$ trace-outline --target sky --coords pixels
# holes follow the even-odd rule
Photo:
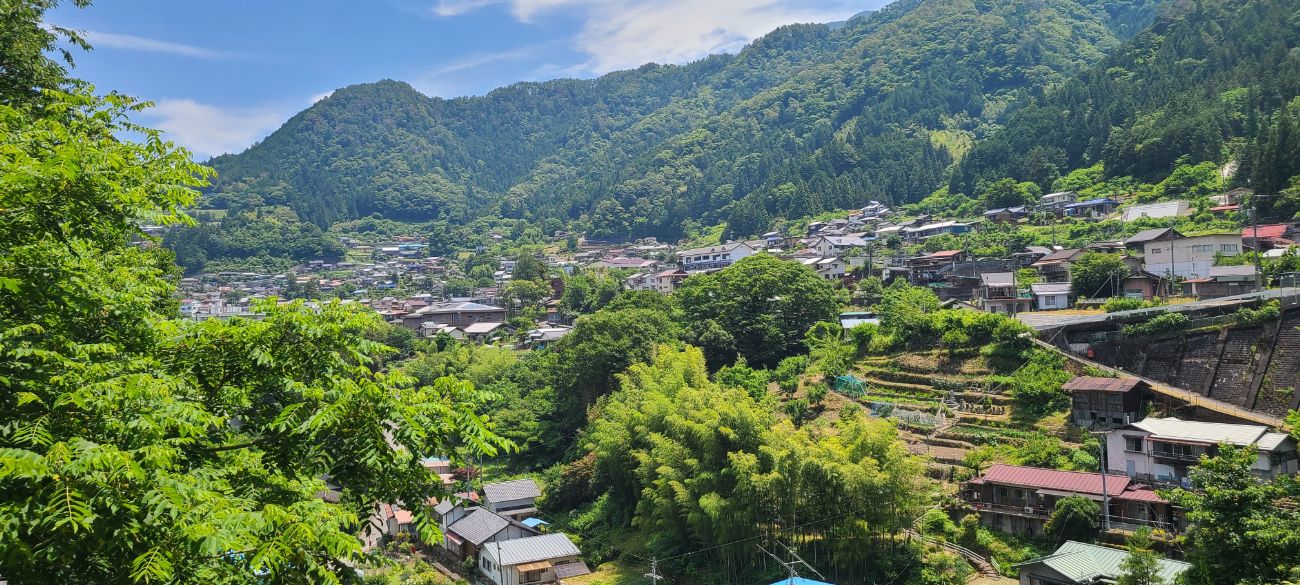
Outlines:
[[[47,14],[48,23],[82,31],[95,49],[76,55],[74,75],[93,83],[101,93],[114,90],[156,103],[138,121],[164,131],[170,139],[190,149],[198,159],[242,150],[269,134],[290,117],[340,87],[390,78],[407,82],[426,95],[444,97],[479,95],[518,81],[541,81],[563,77],[587,78],[648,63],[685,63],[717,52],[735,52],[750,41],[782,25],[800,22],[832,22],[884,5],[886,0],[253,0],[102,0],[82,10],[66,4]]]

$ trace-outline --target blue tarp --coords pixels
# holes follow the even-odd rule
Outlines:
[[[832,585],[832,584],[801,577],[796,577],[790,578],[783,579],[771,584],[772,585]]]
[[[537,526],[550,524],[542,519],[530,517],[525,519],[520,522],[523,524],[531,528],[536,528]]]

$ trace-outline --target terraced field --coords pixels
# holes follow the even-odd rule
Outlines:
[[[850,398],[878,415],[896,420],[912,452],[930,456],[938,464],[960,465],[965,454],[981,444],[1021,444],[1036,434],[1035,428],[1018,428],[1011,418],[1011,399],[1002,388],[992,387],[988,380],[993,371],[981,356],[954,359],[939,351],[867,358],[856,365],[850,374],[862,382],[863,395]],[[933,423],[908,419],[915,412],[925,413]]]

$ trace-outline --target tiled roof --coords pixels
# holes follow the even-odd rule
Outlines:
[[[532,562],[580,555],[581,552],[564,533],[553,533],[544,535],[509,540],[497,543],[491,547],[501,565],[510,566]]]
[[[1139,379],[1133,378],[1107,378],[1087,376],[1080,376],[1071,380],[1062,386],[1062,390],[1071,391],[1128,392],[1143,382]]]
[[[539,488],[533,479],[522,479],[483,485],[483,492],[488,502],[499,502],[540,497],[541,493]]]
[[[476,508],[473,512],[449,526],[448,530],[455,533],[464,539],[476,545],[480,545],[505,528],[510,524],[508,520],[484,508]]]

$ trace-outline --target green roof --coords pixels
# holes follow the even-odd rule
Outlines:
[[[1101,578],[1113,580],[1121,573],[1121,564],[1129,555],[1124,550],[1072,541],[1066,541],[1054,554],[1014,565],[1018,567],[1035,564],[1043,564],[1076,582],[1089,582]],[[1160,558],[1159,563],[1161,576],[1167,582],[1174,582],[1177,576],[1186,571],[1192,566],[1188,563]]]

